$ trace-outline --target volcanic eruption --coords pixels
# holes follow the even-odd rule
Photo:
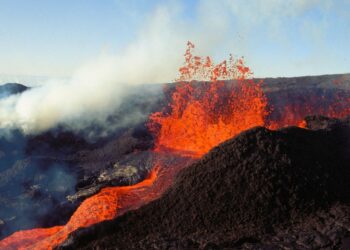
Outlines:
[[[162,112],[156,112],[150,116],[150,128],[156,135],[156,150],[168,149],[199,156],[203,155],[213,147],[224,141],[249,128],[260,125],[264,125],[266,117],[268,113],[267,106],[267,101],[261,87],[262,81],[257,82],[250,78],[253,75],[249,68],[244,65],[243,57],[236,60],[231,55],[229,60],[214,65],[210,57],[203,58],[193,55],[192,50],[195,46],[189,41],[185,56],[185,65],[179,69],[180,73],[179,82],[175,87],[171,94],[169,106]],[[225,84],[225,80],[236,79],[235,83],[229,85]],[[193,80],[210,81],[205,83],[197,83]]]
[[[66,224],[48,228],[39,228],[17,232],[0,241],[0,249],[52,249],[63,243],[71,233],[80,228],[86,228],[106,220],[112,220],[122,215],[131,216],[139,216],[128,212],[139,208],[149,203],[140,213],[150,217],[148,210],[152,206],[159,206],[164,201],[159,197],[164,197],[166,205],[173,193],[191,191],[188,183],[182,182],[181,177],[190,179],[196,189],[200,189],[200,185],[196,181],[192,171],[196,172],[203,165],[212,160],[217,165],[222,164],[215,161],[214,157],[225,158],[224,164],[229,161],[225,157],[231,153],[222,155],[220,148],[212,149],[220,144],[238,135],[242,132],[257,126],[266,127],[257,130],[263,139],[250,142],[261,148],[260,142],[268,148],[266,154],[275,153],[283,163],[292,169],[294,165],[284,158],[283,154],[288,155],[287,149],[280,154],[279,144],[271,139],[275,148],[270,150],[269,142],[271,137],[279,141],[284,139],[284,132],[273,132],[267,129],[278,130],[283,127],[292,125],[304,128],[307,124],[303,119],[305,115],[320,114],[335,118],[342,118],[350,114],[350,96],[348,92],[342,90],[326,93],[332,97],[315,94],[294,103],[283,102],[269,85],[261,79],[254,79],[251,69],[245,65],[244,58],[234,59],[232,55],[228,60],[215,64],[210,57],[201,57],[193,54],[194,43],[188,42],[185,54],[185,64],[179,69],[180,75],[175,83],[164,87],[164,105],[150,115],[146,125],[153,138],[154,146],[152,150],[156,158],[153,168],[144,180],[136,184],[128,186],[105,187],[82,202]],[[175,175],[191,163],[211,151],[210,155],[206,156],[196,165],[189,167],[186,171],[181,173],[176,181],[175,189],[171,189]],[[166,157],[191,158],[187,163],[169,165]],[[237,141],[231,143],[237,148],[241,147],[240,140],[244,140],[254,132],[248,132],[237,137]],[[305,142],[311,132],[300,132],[298,129],[294,136],[300,136]],[[253,148],[237,154],[242,154],[242,162],[237,165],[245,163],[244,156],[257,149]],[[242,213],[242,218],[251,216],[260,217],[249,210],[246,214]],[[292,172],[299,178],[303,176],[301,172],[294,173],[291,169],[286,172],[286,177]],[[285,139],[293,145],[293,137],[288,134]],[[287,201],[299,205],[299,196],[295,200]],[[236,180],[236,184],[249,186],[249,183],[241,184],[242,180]],[[131,228],[136,225],[134,219],[130,219]],[[277,216],[283,216],[284,211],[277,211]],[[238,171],[233,171],[232,175],[240,176]],[[229,147],[223,149],[223,153],[227,151],[232,144],[228,143]],[[269,231],[258,223],[263,231]],[[264,201],[256,199],[257,205]],[[275,187],[271,179],[271,190]],[[129,223],[120,224],[127,228]],[[267,194],[270,189],[263,190]],[[291,157],[292,161],[299,159]],[[170,218],[166,223],[172,223]],[[243,223],[252,221],[246,219]],[[274,98],[275,104],[270,103]],[[263,166],[259,171],[264,172]],[[198,223],[197,217],[193,222]],[[160,211],[161,215],[167,211]],[[218,176],[225,175],[220,172]],[[249,194],[243,199],[248,199]],[[121,234],[121,239],[126,236]],[[207,226],[211,229],[216,227]],[[323,142],[323,139],[316,139]],[[274,167],[271,172],[275,171]],[[294,188],[293,184],[289,185]]]

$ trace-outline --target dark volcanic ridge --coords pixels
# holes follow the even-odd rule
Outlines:
[[[131,211],[116,219],[74,232],[60,248],[67,249],[90,248],[103,249],[233,249],[239,248],[258,249],[276,249],[287,247],[299,249],[328,247],[339,248],[350,239],[350,209],[349,205],[350,195],[350,119],[341,121],[322,117],[307,117],[310,130],[292,127],[274,131],[261,127],[253,128],[214,148],[200,160],[179,173],[172,187],[159,199],[135,211]]]

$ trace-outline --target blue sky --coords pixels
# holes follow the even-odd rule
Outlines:
[[[289,76],[340,73],[350,72],[350,0],[242,0],[202,1],[110,0],[0,0],[0,75],[35,75],[53,77],[70,77],[85,64],[101,57],[101,54],[117,58],[122,57],[121,64],[132,64],[135,60],[158,67],[156,60],[169,66],[161,69],[163,73],[161,77],[149,72],[140,75],[140,81],[171,81],[175,76],[187,40],[194,40],[199,53],[211,55],[218,60],[224,59],[229,53],[245,56],[247,63],[258,76]],[[126,59],[130,50],[136,51],[130,56],[131,60]],[[157,46],[163,48],[158,51]]]

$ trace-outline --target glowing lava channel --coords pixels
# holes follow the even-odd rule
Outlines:
[[[85,200],[74,213],[66,225],[49,228],[41,228],[16,232],[0,242],[0,249],[51,249],[63,242],[67,238],[68,234],[81,227],[88,227],[101,221],[113,219],[118,215],[118,211],[122,208],[124,208],[124,212],[127,210],[136,209],[142,205],[147,203],[152,200],[158,198],[166,186],[154,185],[157,179],[160,169],[159,167],[155,167],[147,178],[143,181],[135,185],[119,187],[110,187],[102,189],[99,193]]]

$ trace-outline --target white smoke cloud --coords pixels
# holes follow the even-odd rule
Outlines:
[[[331,1],[275,0],[254,0],[250,1],[240,0],[231,1],[227,0],[217,1],[204,0],[199,2],[192,20],[184,18],[181,14],[184,7],[179,3],[173,2],[159,6],[152,12],[147,21],[141,28],[136,39],[117,54],[111,54],[105,53],[87,63],[77,70],[69,80],[52,80],[21,95],[0,100],[0,128],[20,128],[26,133],[36,133],[52,128],[59,124],[64,125],[72,129],[83,130],[93,123],[103,126],[108,116],[118,108],[131,87],[136,84],[169,82],[176,78],[178,69],[182,62],[187,39],[198,45],[197,52],[202,55],[226,55],[231,52],[241,55],[247,55],[245,39],[249,36],[251,29],[258,23],[264,23],[271,28],[271,34],[277,34],[278,38],[285,28],[282,24],[285,17],[296,18],[307,10],[316,6],[326,11],[331,6]],[[305,29],[314,29],[314,25],[305,24]],[[125,120],[133,121],[135,117],[129,117]],[[238,21],[232,24],[232,19]]]
[[[131,87],[137,84],[171,82],[177,77],[177,70],[182,63],[187,40],[192,38],[193,41],[204,40],[201,44],[205,48],[209,48],[223,34],[225,27],[222,21],[213,24],[206,18],[199,22],[208,24],[206,31],[215,32],[217,36],[209,36],[194,29],[196,24],[190,27],[178,17],[182,7],[174,2],[168,5],[158,6],[150,16],[147,23],[141,28],[137,38],[120,53],[116,54],[108,54],[104,53],[79,68],[70,80],[51,80],[39,87],[34,88],[19,95],[0,100],[0,128],[19,128],[28,134],[44,131],[59,125],[63,125],[73,130],[83,130],[93,124],[107,127],[106,121],[107,117],[118,108]],[[131,122],[139,117],[125,117],[126,122]]]
[[[165,82],[171,74],[175,78],[177,69],[180,64],[182,52],[185,44],[177,35],[173,34],[175,27],[171,27],[170,21],[174,13],[163,7],[159,7],[153,14],[149,21],[141,31],[137,40],[126,48],[123,52],[116,55],[105,53],[87,63],[77,70],[70,80],[51,80],[39,87],[34,88],[19,95],[0,100],[0,128],[20,128],[26,133],[35,133],[47,130],[59,124],[75,129],[81,130],[93,123],[103,125],[109,115],[118,108],[131,86],[135,84]]]

